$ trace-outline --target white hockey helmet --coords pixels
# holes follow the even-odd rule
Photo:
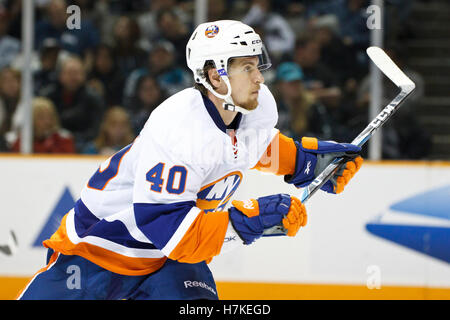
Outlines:
[[[186,46],[186,58],[188,67],[192,70],[196,82],[201,84],[217,97],[225,101],[223,107],[227,110],[238,111],[242,113],[248,113],[249,111],[241,107],[235,105],[231,97],[232,89],[228,77],[228,63],[231,58],[241,57],[256,56],[259,58],[258,70],[268,69],[271,65],[270,59],[259,35],[249,26],[239,21],[229,20],[218,20],[220,21],[209,22],[201,24],[195,29]],[[212,61],[218,72],[224,81],[228,89],[227,93],[223,95],[215,91],[207,81],[203,71],[205,65],[208,61]]]

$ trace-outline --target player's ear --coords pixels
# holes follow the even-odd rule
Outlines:
[[[210,80],[210,82],[213,88],[219,88],[222,80],[217,71],[215,68],[213,68],[208,70],[208,76]]]

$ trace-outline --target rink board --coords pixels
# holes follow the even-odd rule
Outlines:
[[[223,299],[450,299],[450,162],[367,162],[342,195],[331,195],[321,192],[314,195],[307,204],[308,225],[293,238],[262,238],[255,243],[215,257],[210,265],[217,282],[219,296]],[[11,256],[0,250],[0,299],[12,299],[36,271],[44,266],[46,251],[39,243],[57,227],[60,218],[76,199],[87,180],[105,158],[93,156],[61,157],[17,156],[0,156],[0,188],[1,200],[0,248],[11,241],[10,230],[14,232],[18,242],[18,248]],[[242,199],[283,192],[301,197],[301,191],[284,183],[282,178],[253,171],[244,174],[243,182],[233,198]]]

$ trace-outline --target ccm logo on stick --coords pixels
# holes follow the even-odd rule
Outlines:
[[[369,124],[373,127],[378,127],[382,121],[383,121],[392,113],[395,108],[391,106],[388,106]]]

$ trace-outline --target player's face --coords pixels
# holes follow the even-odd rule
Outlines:
[[[259,59],[256,57],[244,57],[240,58],[236,58],[232,61],[228,71],[230,82],[232,89],[232,97],[235,104],[249,110],[255,109],[258,105],[258,95],[260,87],[260,84],[264,83],[264,78],[259,69],[258,68]]]

